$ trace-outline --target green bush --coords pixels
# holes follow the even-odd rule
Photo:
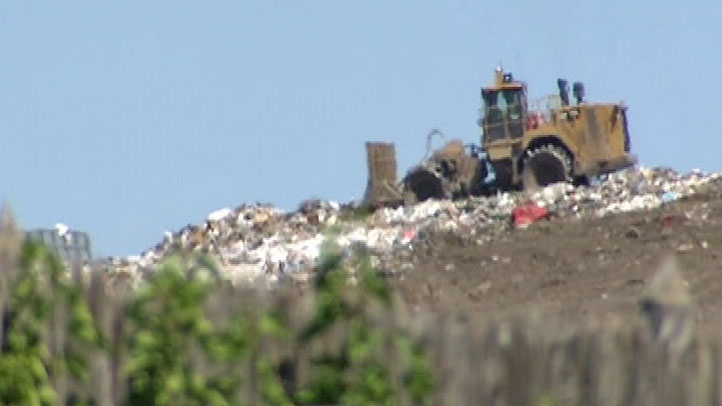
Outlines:
[[[431,375],[420,348],[414,344],[408,335],[393,325],[394,303],[389,287],[371,266],[369,254],[360,253],[349,259],[344,257],[344,253],[330,240],[323,251],[315,283],[317,294],[317,304],[314,316],[299,338],[308,345],[314,340],[323,338],[324,334],[332,334],[336,331],[347,332],[336,351],[323,354],[314,360],[315,376],[311,383],[298,394],[298,400],[305,404],[340,404],[356,406],[375,405],[395,405],[402,390],[417,404],[421,404],[431,391],[432,385]],[[397,380],[392,371],[395,362],[402,366],[400,383],[394,384]],[[357,280],[357,286],[349,286],[349,280]]]
[[[135,327],[129,346],[132,357],[126,369],[131,381],[129,405],[231,405],[237,402],[243,374],[234,367],[248,360],[253,363],[254,372],[259,378],[259,388],[266,405],[290,405],[272,364],[263,356],[252,357],[258,353],[262,341],[271,337],[283,337],[286,333],[284,326],[271,314],[262,315],[257,322],[240,314],[232,315],[225,325],[214,325],[205,310],[209,296],[220,290],[223,283],[217,276],[219,272],[210,261],[201,261],[194,265],[189,266],[176,257],[164,263],[148,283],[139,290],[130,308],[130,318]]]
[[[156,269],[151,277],[125,299],[109,294],[114,288],[101,284],[100,304],[90,300],[92,290],[78,279],[72,280],[62,263],[41,245],[26,241],[16,259],[5,247],[7,238],[0,226],[0,262],[4,268],[0,275],[0,405],[28,405],[35,406],[101,404],[93,384],[102,381],[118,383],[125,389],[113,388],[128,405],[219,405],[260,404],[274,406],[298,404],[395,405],[401,397],[421,405],[431,391],[431,377],[422,349],[393,321],[394,301],[388,286],[371,267],[368,255],[345,256],[333,243],[326,244],[313,288],[314,312],[301,328],[290,328],[288,309],[271,300],[269,305],[252,298],[246,303],[241,292],[219,276],[219,269],[208,258],[184,255],[171,258]],[[302,365],[308,373],[305,380],[280,374],[301,348],[315,348],[312,358]],[[103,306],[113,301],[117,313],[99,311],[88,304]],[[326,343],[335,333],[339,337],[333,346]],[[104,313],[103,323],[93,317]]]
[[[15,279],[6,280],[10,294],[2,311],[3,332],[0,353],[0,405],[56,405],[56,394],[52,384],[66,376],[82,382],[88,378],[88,361],[84,348],[100,346],[101,341],[86,302],[83,299],[81,291],[64,277],[64,270],[60,262],[41,245],[28,241],[23,245],[19,265],[21,272],[14,273]],[[69,393],[78,402],[81,398],[77,394]]]

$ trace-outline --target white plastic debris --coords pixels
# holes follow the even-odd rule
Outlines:
[[[69,230],[69,228],[67,225],[60,223],[56,223],[55,226],[55,228],[59,236],[63,237],[67,235]]]
[[[232,210],[228,208],[223,208],[210,213],[207,217],[207,221],[217,222],[229,217],[233,214]]]

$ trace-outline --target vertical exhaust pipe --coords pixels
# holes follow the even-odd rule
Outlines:
[[[570,102],[569,97],[569,88],[567,80],[561,78],[557,80],[557,84],[559,89],[559,94],[562,104],[563,107],[569,106]]]

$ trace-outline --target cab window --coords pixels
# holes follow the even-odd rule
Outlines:
[[[522,117],[523,106],[522,105],[522,89],[507,89],[502,91],[502,97],[504,101],[505,108],[504,109],[507,120],[520,120]]]
[[[504,111],[506,110],[507,102],[505,97],[499,97],[499,92],[495,90],[491,91],[484,91],[483,94],[484,106],[485,104],[484,113],[484,122],[490,125],[499,124],[503,121],[504,115]]]

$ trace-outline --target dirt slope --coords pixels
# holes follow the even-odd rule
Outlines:
[[[698,321],[704,333],[722,332],[722,190],[712,189],[690,198],[672,203],[652,211],[623,214],[595,219],[558,218],[533,224],[526,230],[508,228],[487,243],[446,236],[436,236],[414,250],[412,261],[416,269],[393,280],[403,300],[419,311],[459,310],[468,311],[476,317],[539,310],[552,317],[581,322],[613,316],[637,317],[637,300],[659,263],[670,253],[677,256],[684,277],[698,306]]]

